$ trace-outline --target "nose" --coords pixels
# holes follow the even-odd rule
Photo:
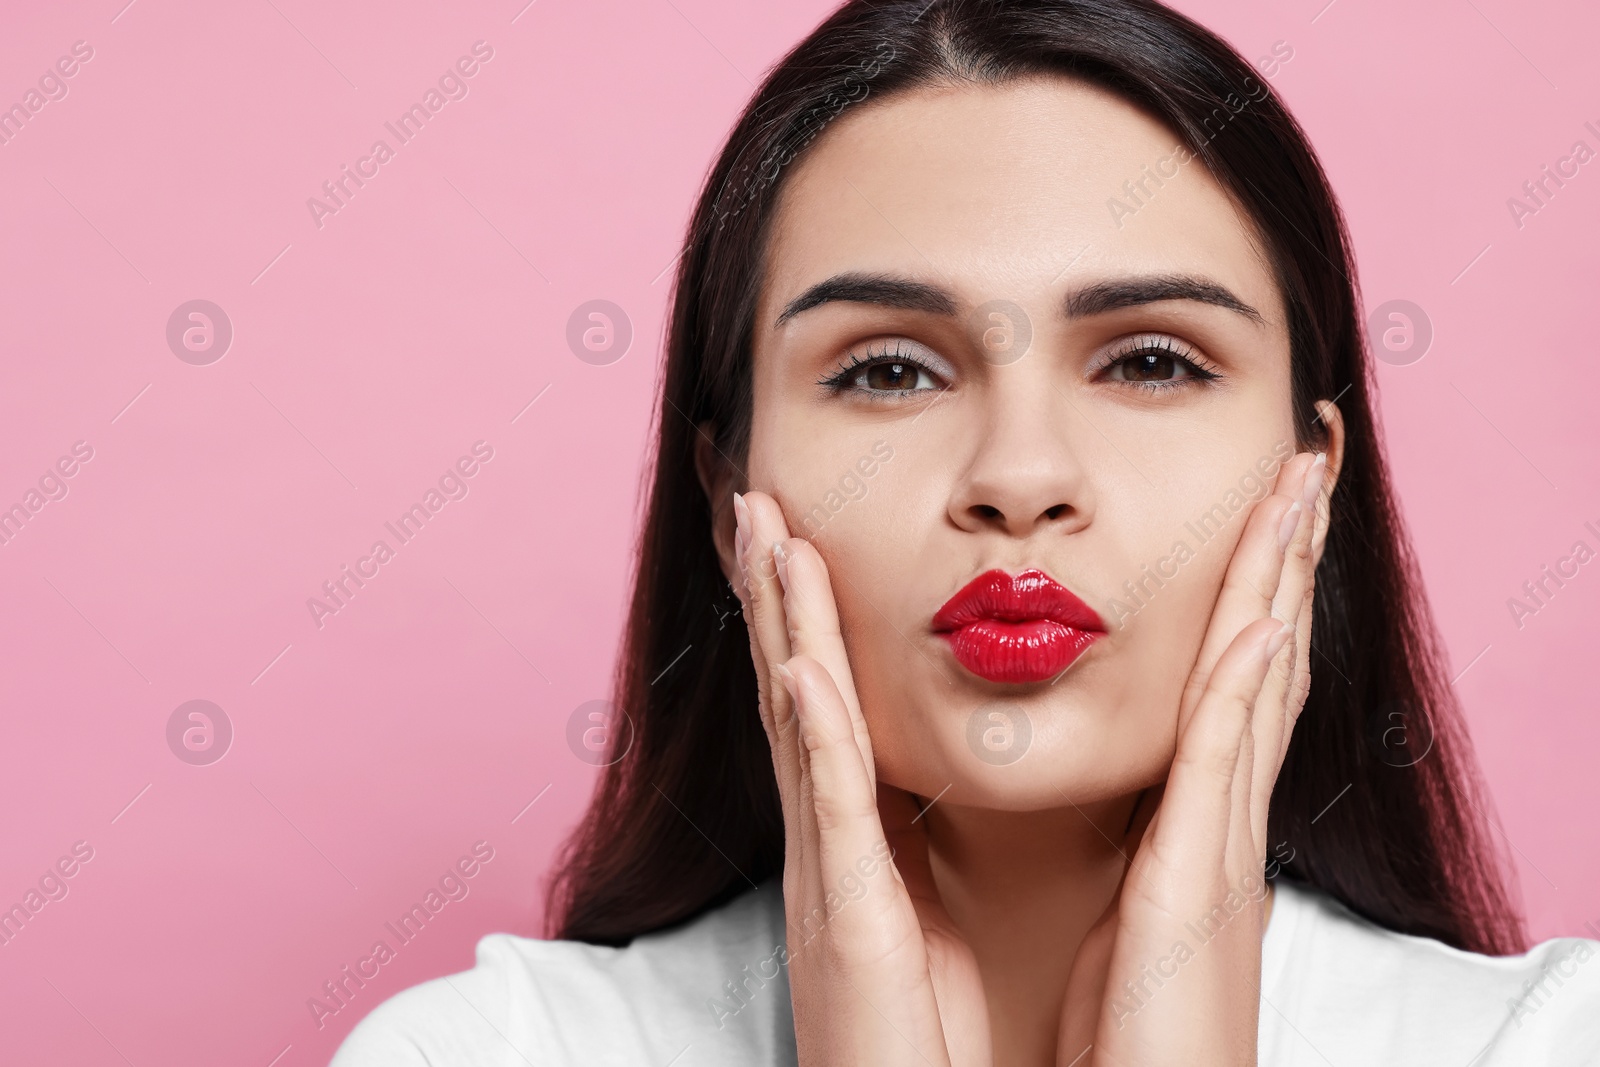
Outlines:
[[[997,376],[1006,382],[992,382],[982,405],[981,425],[974,428],[977,438],[966,467],[956,481],[949,506],[951,520],[967,532],[997,531],[1020,539],[1050,528],[1064,534],[1084,528],[1092,519],[1094,511],[1093,486],[1083,445],[1084,434],[1094,432],[1054,384],[1027,374],[1019,362]]]

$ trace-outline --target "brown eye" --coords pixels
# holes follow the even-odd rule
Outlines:
[[[818,382],[836,395],[851,393],[861,397],[884,399],[888,398],[901,399],[939,391],[945,387],[944,379],[919,359],[902,355],[895,350],[876,354],[851,355],[849,364],[840,367],[837,372]]]
[[[1150,335],[1133,339],[1130,345],[1103,367],[1102,374],[1106,380],[1138,385],[1152,391],[1202,386],[1220,377],[1216,372],[1203,365],[1203,357],[1175,345],[1172,339],[1161,335]]]
[[[905,391],[917,388],[920,367],[901,362],[885,362],[872,365],[864,369],[862,376],[868,388],[885,391]]]
[[[1136,381],[1164,381],[1172,379],[1179,374],[1179,362],[1174,356],[1150,353],[1127,357],[1122,363],[1124,370],[1123,380]]]

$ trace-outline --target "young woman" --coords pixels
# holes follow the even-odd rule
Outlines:
[[[1373,414],[1352,260],[1340,213],[1304,134],[1246,62],[1210,32],[1150,0],[853,0],[776,66],[735,128],[700,197],[677,278],[651,491],[616,703],[630,725],[551,886],[551,941],[488,935],[472,970],[403,992],[362,1021],[334,1064],[732,1065],[1539,1064],[1600,1062],[1600,965],[1595,941],[1564,937],[1528,949],[1481,816],[1469,751],[1391,493]]]

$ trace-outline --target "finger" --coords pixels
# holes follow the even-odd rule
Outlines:
[[[1287,723],[1283,736],[1280,740],[1279,763],[1280,768],[1289,743],[1290,735],[1299,718],[1309,694],[1311,679],[1312,628],[1314,616],[1315,579],[1314,574],[1307,588],[1300,615],[1296,625],[1296,654],[1295,681],[1291,690]]]
[[[825,561],[813,546],[803,538],[795,537],[774,544],[774,557],[783,594],[783,603],[792,653],[816,659],[826,669],[838,688],[849,714],[854,734],[870,779],[876,780],[869,733],[861,712],[850,665],[842,637],[837,609]]]
[[[876,837],[883,837],[876,806],[876,792],[867,776],[841,694],[831,676],[819,662],[807,656],[795,656],[783,667],[792,678],[801,738],[815,795],[814,800],[819,827],[828,847],[855,840],[868,850]],[[852,839],[852,835],[865,833],[864,837]]]
[[[772,553],[773,545],[789,536],[780,508],[768,494],[752,491],[741,496],[748,524],[745,550],[742,558],[745,587],[753,617],[750,622],[767,664],[771,666],[787,661],[792,655],[783,605],[783,594]],[[774,710],[782,709],[786,715],[793,712],[786,698],[773,703]]]
[[[1122,896],[1127,881],[1131,878],[1143,879],[1147,883],[1139,888],[1154,890],[1159,888],[1149,883],[1149,877],[1144,871],[1149,855],[1141,852],[1146,838],[1154,835],[1153,827],[1158,823],[1162,800],[1166,792],[1167,782],[1163,781],[1141,791],[1137,798],[1119,849],[1125,861],[1124,868],[1107,910],[1112,911]]]
[[[892,915],[895,908],[904,904],[903,898],[885,890],[897,884],[889,858],[890,850],[878,813],[877,794],[858,749],[846,707],[832,678],[819,662],[801,654],[791,659],[778,674],[791,689],[797,712],[816,837],[813,865],[822,890],[863,880],[869,887],[861,899],[839,913],[841,921],[848,914],[849,922],[834,932],[858,949],[871,954],[870,940],[886,931],[875,919]]]
[[[878,810],[883,831],[892,853],[895,867],[925,926],[933,919],[937,923],[944,908],[931,872],[925,821],[918,799],[911,793],[879,782],[877,786]]]
[[[760,712],[771,750],[783,814],[786,843],[797,849],[804,840],[797,814],[801,809],[798,729],[794,723],[789,693],[774,673],[774,667],[788,658],[787,637],[775,653],[772,649],[775,612],[771,595],[762,595],[762,566],[755,561],[756,554],[752,500],[765,494],[734,494],[737,529],[735,546],[742,579],[737,585],[749,636],[753,666],[757,681]],[[781,627],[781,605],[778,610],[777,625]]]
[[[1277,490],[1254,509],[1233,553],[1204,638],[1180,705],[1179,731],[1202,697],[1217,662],[1239,633],[1253,621],[1269,615],[1282,569],[1283,555],[1280,546],[1282,530],[1299,499],[1305,471],[1315,457],[1304,455],[1295,457],[1280,471]]]
[[[1250,769],[1252,826],[1263,841],[1267,813],[1290,726],[1290,716],[1298,712],[1292,693],[1309,682],[1304,654],[1308,649],[1310,616],[1306,609],[1310,598],[1313,573],[1312,541],[1318,518],[1317,505],[1325,471],[1325,454],[1319,453],[1305,476],[1301,498],[1302,508],[1294,534],[1285,549],[1282,572],[1273,601],[1272,615],[1295,626],[1295,632],[1272,663],[1258,699],[1253,724],[1253,765]]]
[[[1199,872],[1217,868],[1217,858],[1229,855],[1229,841],[1237,833],[1235,784],[1240,772],[1240,757],[1257,698],[1272,655],[1276,653],[1292,628],[1270,616],[1248,624],[1221,654],[1180,741],[1167,782],[1162,817],[1156,819],[1152,831],[1154,851],[1175,869]]]
[[[1337,482],[1337,471],[1329,472],[1325,470],[1321,487],[1316,497],[1309,573],[1305,600],[1301,608],[1301,620],[1297,630],[1298,656],[1301,669],[1297,673],[1297,696],[1292,706],[1294,719],[1298,719],[1310,687],[1310,665],[1314,648],[1312,642],[1312,626],[1315,615],[1314,596],[1317,569],[1320,562],[1331,521],[1331,499]],[[1289,738],[1285,736],[1282,746],[1286,749]]]
[[[1316,498],[1317,522],[1313,537],[1313,562],[1320,561],[1324,550],[1331,512],[1331,499],[1337,482],[1338,472],[1335,468],[1330,476],[1325,473],[1321,490]],[[1323,407],[1318,410],[1320,415],[1324,414],[1327,409]]]

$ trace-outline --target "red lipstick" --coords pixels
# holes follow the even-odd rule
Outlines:
[[[933,629],[947,639],[957,660],[971,672],[990,681],[1017,683],[1044,681],[1054,677],[1071,665],[1107,629],[1098,614],[1077,596],[1039,569],[1028,569],[1015,576],[993,568],[975,578],[948,600],[933,617]]]

